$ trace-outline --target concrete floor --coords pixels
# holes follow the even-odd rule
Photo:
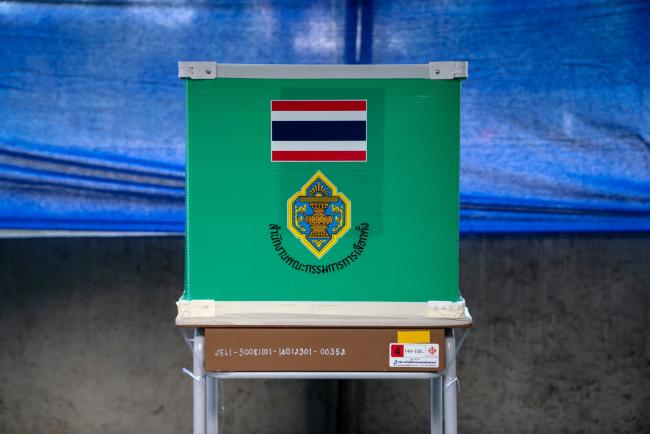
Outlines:
[[[464,238],[461,243],[461,287],[477,323],[459,357],[461,380],[460,430],[464,433],[581,433],[650,432],[650,235],[549,235]],[[0,242],[0,434],[191,433],[191,382],[179,369],[191,365],[190,353],[174,326],[175,304],[183,284],[183,239],[176,238],[86,239],[15,239]],[[222,384],[227,403],[223,416],[224,433],[426,433],[428,386],[419,382],[231,381]]]

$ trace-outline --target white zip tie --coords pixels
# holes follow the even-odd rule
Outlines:
[[[459,392],[461,388],[461,383],[459,378],[457,377],[455,377],[453,378],[445,384],[445,388],[450,387],[453,383],[457,383],[457,388]]]
[[[186,374],[191,377],[194,381],[200,382],[202,380],[202,376],[198,376],[194,374],[193,373],[193,372],[186,368],[182,368],[182,372]]]

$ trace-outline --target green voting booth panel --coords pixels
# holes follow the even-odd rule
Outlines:
[[[393,302],[458,301],[459,144],[460,140],[460,79],[466,75],[466,62],[441,62],[422,65],[358,66],[225,65],[208,62],[181,62],[179,76],[187,79],[187,177],[186,268],[184,300],[252,301],[367,301]]]

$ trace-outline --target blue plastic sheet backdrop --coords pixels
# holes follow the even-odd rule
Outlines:
[[[211,60],[228,63],[424,63],[430,60],[469,60],[471,77],[464,82],[462,95],[461,230],[466,232],[577,231],[650,231],[650,6],[649,2],[595,1],[349,1],[153,1],[67,1],[0,2],[0,229],[32,229],[167,232],[184,231],[184,85],[177,78],[177,60]]]

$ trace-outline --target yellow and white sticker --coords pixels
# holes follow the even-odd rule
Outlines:
[[[421,344],[399,343],[389,343],[389,367],[396,368],[439,368],[439,345],[436,343]]]

